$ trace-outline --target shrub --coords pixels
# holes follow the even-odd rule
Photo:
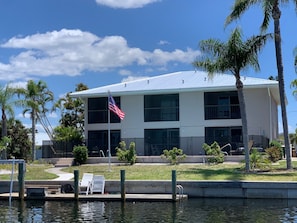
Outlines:
[[[131,164],[129,165],[131,165],[135,164],[136,160],[136,154],[135,143],[133,142],[130,143],[129,148],[130,149],[126,149],[126,145],[125,141],[121,141],[119,144],[119,147],[116,147],[116,154],[118,158],[119,161],[124,161]]]
[[[162,153],[161,158],[164,158],[170,161],[170,163],[174,165],[180,163],[178,162],[182,160],[187,157],[185,156],[187,155],[183,154],[183,150],[181,149],[176,148],[178,147],[173,147],[173,149],[169,150],[163,150],[163,155]]]
[[[270,161],[266,156],[262,154],[256,149],[252,149],[251,151],[250,158],[250,165],[252,170],[259,169],[266,169],[270,167]]]
[[[269,147],[271,148],[267,148],[265,151],[268,156],[268,159],[272,162],[276,162],[280,160],[282,159],[280,158],[282,158],[280,153],[278,149],[279,148],[273,147]]]
[[[276,162],[282,159],[283,155],[283,150],[281,145],[282,144],[276,141],[272,141],[269,145],[270,147],[265,150],[266,154],[268,155],[268,159],[272,162]]]
[[[219,163],[223,163],[224,161],[224,153],[222,152],[220,147],[218,143],[215,141],[213,144],[209,145],[205,143],[203,144],[203,148],[207,156],[211,156],[212,157],[208,157],[207,160],[210,163],[215,163],[215,164]]]
[[[74,159],[76,160],[74,160],[77,165],[83,164],[86,163],[86,162],[88,158],[88,150],[86,146],[74,146],[73,151]]]

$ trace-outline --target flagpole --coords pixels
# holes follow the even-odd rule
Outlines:
[[[111,144],[110,129],[110,109],[108,109],[108,159],[109,167],[109,171],[111,171]]]
[[[111,143],[110,126],[110,110],[114,112],[122,121],[124,119],[125,113],[120,110],[117,106],[114,100],[109,91],[108,92],[108,147],[109,165],[109,171],[111,171]]]

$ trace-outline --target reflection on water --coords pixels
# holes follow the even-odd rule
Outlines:
[[[254,223],[297,222],[297,200],[282,200],[272,199],[268,200],[256,199],[251,200],[241,199],[189,199],[189,200],[175,203],[165,202],[128,202],[124,203],[118,202],[68,202],[48,201],[27,201],[25,202],[13,201],[10,207],[8,201],[0,201],[0,222],[95,222],[120,222],[124,223],[153,222],[176,223],[180,222],[207,223],[246,222]]]

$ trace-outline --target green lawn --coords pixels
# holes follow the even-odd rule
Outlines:
[[[26,180],[45,180],[49,179],[50,180],[55,178],[58,177],[54,174],[49,173],[45,171],[46,169],[54,167],[52,166],[54,165],[46,164],[28,164],[30,165],[26,165],[25,181]],[[10,174],[3,174],[5,175],[0,175],[0,180],[10,180],[11,176]],[[0,165],[0,169],[4,169],[10,171],[12,170],[12,166],[10,165]],[[14,171],[18,171],[18,165],[15,165],[14,170]],[[14,179],[17,179],[17,173],[14,174]]]
[[[113,165],[109,166],[108,164],[94,165],[87,165],[75,166],[62,169],[66,172],[73,173],[74,170],[79,170],[80,178],[84,172],[93,173],[97,175],[104,175],[107,180],[120,180],[120,170],[125,170],[126,174],[126,180],[171,180],[171,176],[172,170],[176,170],[177,176],[177,180],[237,180],[260,181],[297,181],[297,172],[295,168],[297,167],[297,162],[293,162],[293,167],[295,167],[293,171],[288,171],[285,169],[286,165],[285,161],[281,161],[277,165],[273,165],[271,171],[267,172],[244,173],[244,164],[223,164],[215,165],[193,164],[167,165],[169,164],[151,165],[141,165],[137,164],[132,166],[128,165]],[[40,180],[53,179],[57,177],[56,175],[46,172],[45,170],[54,166],[47,164],[30,164],[26,166],[27,170],[25,176],[25,180]],[[4,175],[0,175],[0,180],[10,180],[10,174],[6,174]],[[2,165],[0,168],[3,169],[11,170],[11,166],[7,165]],[[17,178],[17,174],[15,174],[15,179]]]
[[[192,164],[168,165],[132,165],[134,166],[126,165],[110,165],[110,169],[108,165],[84,165],[77,167],[72,167],[64,169],[64,171],[71,172],[77,169],[80,173],[80,177],[84,172],[93,173],[99,175],[104,175],[107,180],[120,180],[120,170],[125,170],[126,175],[126,180],[171,180],[172,170],[176,170],[177,176],[177,180],[237,180],[260,181],[297,181],[297,172],[294,168],[293,172],[285,170],[286,164],[284,160],[275,165],[272,166],[272,170],[268,172],[248,173],[244,173],[244,164],[224,164],[214,165]],[[297,161],[292,164],[297,167]]]

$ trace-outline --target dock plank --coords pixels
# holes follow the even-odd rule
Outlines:
[[[161,201],[172,202],[172,195],[170,194],[126,194],[126,201],[154,201],[158,202]],[[83,195],[79,194],[78,199],[78,200],[85,201],[122,201],[121,196],[121,194],[97,194]],[[47,201],[54,200],[75,200],[74,195],[73,193],[67,194],[59,193],[57,194],[46,194],[46,196],[38,199],[49,200]],[[176,201],[183,200],[188,198],[188,196],[184,194],[185,195],[177,195],[176,197]],[[8,199],[10,195],[9,193],[2,193],[4,194],[0,194],[0,199]],[[18,199],[18,193],[12,193],[12,198],[14,199]],[[25,196],[24,199],[27,200],[31,200],[36,198],[34,198]]]

